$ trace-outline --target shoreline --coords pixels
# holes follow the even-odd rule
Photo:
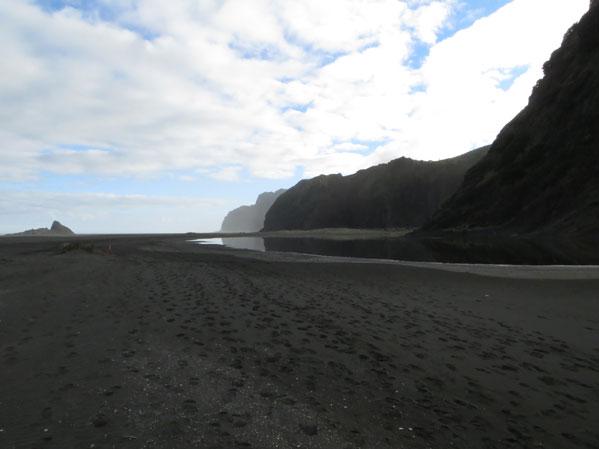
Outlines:
[[[330,263],[389,265],[471,274],[483,276],[498,277],[515,279],[566,280],[599,279],[599,265],[537,265],[503,264],[459,263],[441,262],[422,262],[387,259],[330,256],[305,253],[279,252],[266,252],[266,258],[261,257],[261,252],[250,250],[239,250],[231,248],[223,248],[235,257],[245,257],[274,262]]]
[[[572,280],[591,279],[599,279],[599,264],[525,264],[449,262],[406,260],[387,258],[325,255],[316,253],[285,251],[257,251],[250,249],[242,249],[230,248],[225,245],[213,244],[215,251],[225,251],[237,257],[269,261],[289,262],[342,263],[392,265],[496,277],[520,279]],[[17,245],[21,243],[33,245],[47,243],[65,243],[77,241],[107,246],[120,240],[129,240],[133,241],[146,240],[177,242],[192,246],[200,246],[194,239],[222,238],[269,237],[264,234],[226,234],[218,233],[204,234],[187,233],[181,234],[78,234],[71,236],[0,236],[0,244]],[[285,238],[300,238],[295,234],[289,232]],[[209,248],[209,244],[204,248]]]
[[[375,264],[396,265],[474,274],[501,277],[509,277],[525,279],[599,279],[599,264],[517,264],[495,263],[471,263],[453,262],[419,261],[370,257],[336,256],[303,252],[283,251],[260,251],[249,249],[241,249],[229,247],[225,245],[208,243],[204,245],[193,240],[185,240],[189,244],[208,247],[212,246],[221,250],[227,251],[240,257],[248,257],[263,260],[274,260],[284,262],[302,261],[338,263],[352,263]],[[223,238],[221,237],[205,237],[209,238]]]

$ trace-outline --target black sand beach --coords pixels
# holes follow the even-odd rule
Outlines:
[[[106,254],[107,237],[85,238],[95,246],[61,251],[64,239],[10,238],[0,239],[0,448],[433,448],[598,448],[599,438],[599,276],[589,270],[587,279],[568,280],[537,267],[526,279],[515,279],[505,267],[499,277],[396,264],[355,263],[276,254],[261,254],[192,245],[182,237],[127,237],[112,239],[112,254]]]

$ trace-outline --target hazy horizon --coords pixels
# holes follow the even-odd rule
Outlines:
[[[55,219],[79,233],[204,232],[217,231],[226,212],[243,204],[252,204],[259,193],[292,186],[301,178],[330,173],[346,174],[403,156],[430,161],[452,157],[491,143],[502,127],[524,107],[550,53],[559,47],[564,33],[588,8],[588,0],[398,0],[272,1],[213,0],[160,2],[156,0],[117,2],[109,0],[7,0],[0,5],[0,28],[3,76],[0,80],[0,216],[0,234],[47,226]]]

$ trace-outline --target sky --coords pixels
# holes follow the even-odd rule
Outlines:
[[[228,209],[253,202],[259,193],[290,187],[301,179],[329,173],[347,174],[403,156],[424,160],[437,160],[455,156],[491,143],[503,126],[526,105],[533,86],[542,75],[542,65],[559,45],[565,32],[589,9],[586,0],[170,0],[0,0],[0,234],[47,226],[56,218],[79,233],[216,231]]]

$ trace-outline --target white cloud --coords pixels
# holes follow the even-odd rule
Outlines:
[[[217,180],[226,181],[238,181],[240,178],[240,173],[243,167],[235,166],[230,167],[224,167],[215,172],[211,172],[209,176]]]
[[[110,23],[100,20],[103,16],[70,8],[48,14],[27,1],[5,0],[0,7],[0,179],[24,179],[46,172],[64,174],[132,175],[187,170],[205,173],[220,179],[237,180],[243,167],[257,177],[282,178],[293,176],[298,166],[305,166],[305,173],[348,172],[404,155],[425,159],[449,157],[491,142],[500,129],[524,104],[544,62],[559,43],[564,32],[588,8],[588,0],[515,0],[495,13],[439,43],[437,38],[457,5],[456,1],[341,0],[265,1],[226,0],[216,1],[103,0],[99,4],[113,10],[116,19]],[[417,42],[433,45],[421,69],[410,67],[409,60]],[[497,86],[516,67],[531,67],[506,90]],[[370,155],[362,154],[360,146],[369,141],[388,142]]]
[[[1,191],[0,196],[0,234],[19,232],[34,227],[49,227],[53,220],[58,220],[78,233],[103,233],[186,232],[204,230],[213,231],[219,229],[223,214],[233,206],[230,202],[209,198],[111,194],[103,193],[79,193],[15,191]]]
[[[560,44],[565,31],[588,7],[587,1],[531,0],[515,0],[488,17],[480,19],[469,28],[459,31],[452,37],[434,46],[418,74],[426,92],[411,97],[415,100],[411,116],[403,121],[404,126],[400,136],[378,151],[379,159],[387,159],[399,154],[417,158],[424,156],[434,159],[458,155],[466,150],[490,143],[502,127],[525,106],[533,86],[542,75],[542,65]],[[512,69],[520,67],[527,68],[526,72],[515,80],[509,88],[501,89],[500,82],[511,78]],[[543,21],[534,20],[542,12]]]
[[[437,40],[437,36],[439,32],[446,23],[456,2],[433,1],[433,2],[415,10],[410,20],[414,25],[414,29],[419,39],[423,42],[429,44],[434,44]]]

